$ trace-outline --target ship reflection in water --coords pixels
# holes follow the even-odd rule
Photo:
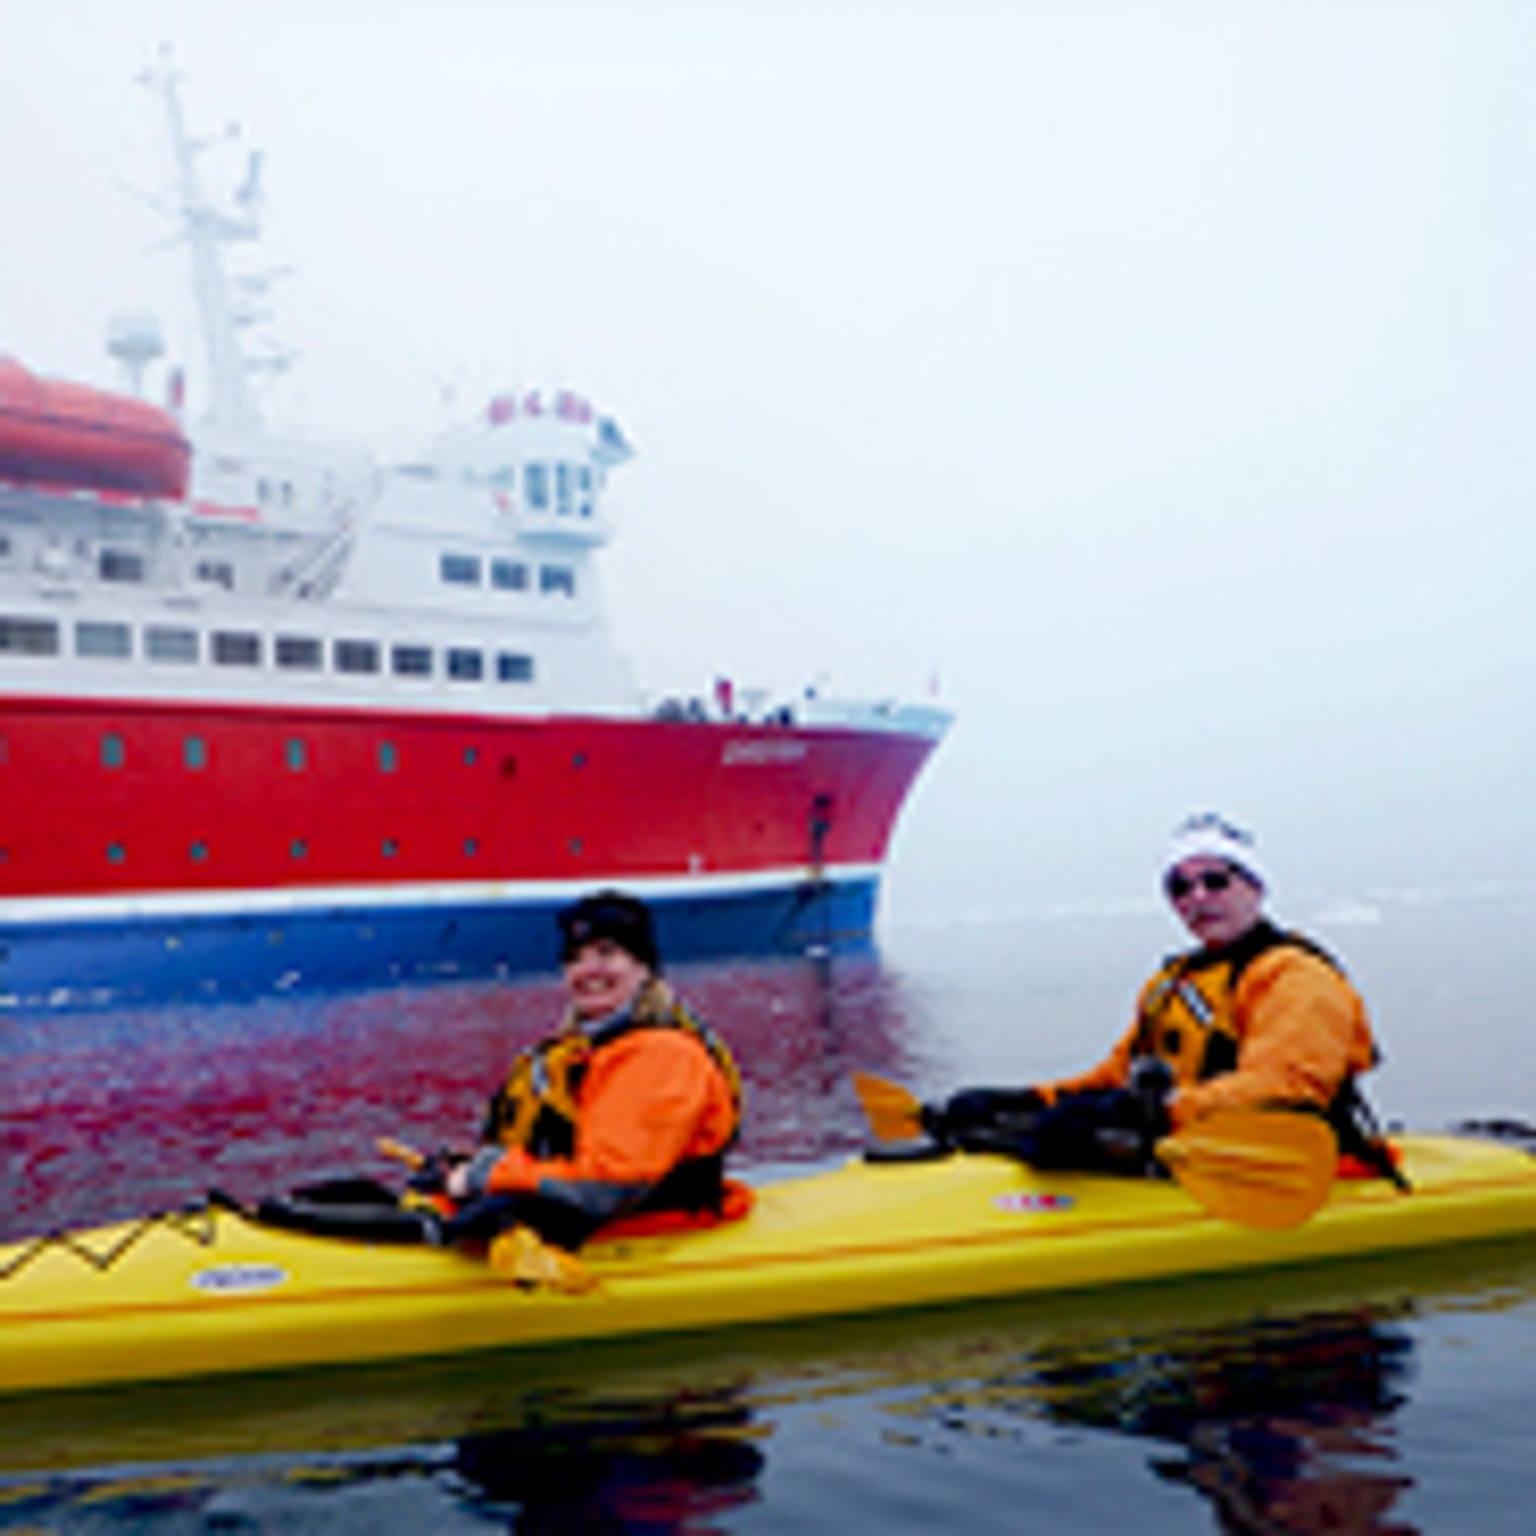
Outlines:
[[[10,1016],[0,1037],[0,1140],[12,1193],[0,1215],[0,1240],[178,1207],[213,1185],[254,1199],[315,1177],[386,1168],[373,1148],[381,1136],[427,1147],[474,1138],[486,1103],[517,1049],[556,1026],[564,1001],[554,980],[315,995],[183,1008]],[[669,977],[734,1049],[746,1078],[748,1110],[738,1160],[743,1167],[820,1161],[860,1146],[864,1127],[848,1083],[853,1068],[902,1073],[911,1021],[900,975],[870,958],[771,960],[676,968]]]

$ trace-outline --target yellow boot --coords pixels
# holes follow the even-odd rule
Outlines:
[[[528,1227],[519,1225],[501,1232],[490,1243],[487,1257],[491,1268],[498,1276],[524,1289],[546,1289],[565,1294],[584,1294],[596,1288],[597,1281],[575,1255],[546,1242]]]

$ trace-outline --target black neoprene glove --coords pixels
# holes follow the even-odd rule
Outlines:
[[[970,1151],[1012,1151],[1046,1105],[1042,1096],[1033,1088],[1017,1089],[978,1088],[959,1091],[941,1104],[924,1106],[922,1117],[924,1129],[938,1142]]]
[[[1137,1103],[1145,1151],[1149,1158],[1156,1142],[1169,1133],[1170,1123],[1166,1102],[1174,1087],[1172,1070],[1167,1062],[1158,1057],[1144,1056],[1133,1061],[1128,1078],[1128,1091]]]
[[[411,1173],[407,1181],[407,1187],[416,1193],[429,1195],[441,1193],[444,1189],[449,1174],[455,1166],[466,1160],[469,1154],[454,1148],[440,1147],[427,1155]]]

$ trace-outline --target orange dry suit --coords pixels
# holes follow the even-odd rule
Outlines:
[[[482,1138],[488,1145],[472,1162],[475,1191],[558,1242],[575,1245],[608,1219],[640,1210],[717,1210],[722,1198],[724,1157],[739,1130],[742,1094],[739,1074],[725,1045],[678,1002],[664,982],[652,977],[620,1015],[591,1023],[569,1017],[558,1033],[520,1053],[489,1108]]]
[[[1334,961],[1312,942],[1262,921],[1237,940],[1218,949],[1199,949],[1171,958],[1142,989],[1134,1021],[1105,1060],[1087,1072],[1040,1087],[1048,1101],[1074,1091],[1127,1087],[1135,1060],[1154,1055],[1169,1064],[1176,1090],[1165,1106],[1174,1129],[1220,1109],[1286,1105],[1314,1107],[1326,1114],[1347,1150],[1354,1147],[1363,1110],[1355,1079],[1378,1061],[1378,1055],[1363,1001]]]

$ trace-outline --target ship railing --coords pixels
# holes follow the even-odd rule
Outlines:
[[[331,595],[350,556],[356,533],[356,502],[342,504],[338,524],[309,557],[275,573],[271,580],[270,591],[272,596],[293,596],[307,600],[321,600]]]

